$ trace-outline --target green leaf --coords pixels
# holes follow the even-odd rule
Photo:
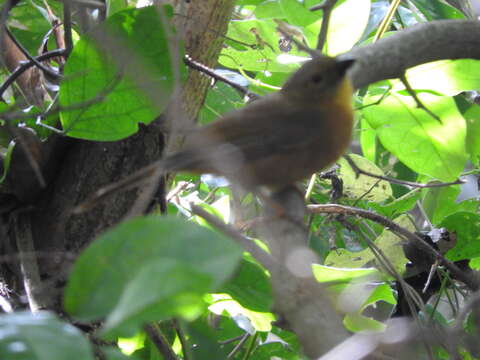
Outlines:
[[[214,87],[209,89],[203,106],[199,115],[199,124],[206,124],[231,111],[241,107],[244,102],[237,90],[226,84],[221,82],[217,82]]]
[[[451,232],[455,232],[457,240],[455,247],[449,250],[446,254],[446,258],[452,261],[456,261],[465,259],[469,259],[480,256],[480,215],[474,213],[464,212],[458,212],[447,217],[441,222],[440,226],[445,228]]]
[[[285,15],[278,0],[268,0],[264,1],[257,5],[254,12],[256,18],[259,19],[275,19],[273,18],[280,19],[285,18]]]
[[[367,200],[378,202],[391,198],[392,192],[390,184],[384,180],[379,180],[362,174],[357,177],[355,172],[344,158],[341,158],[338,162],[340,169],[339,173],[340,177],[343,181],[344,191],[345,195],[351,198],[357,198],[361,197]],[[350,156],[359,169],[375,174],[384,176],[384,172],[371,161],[361,156],[352,153]]]
[[[411,210],[415,205],[417,200],[419,200],[421,194],[419,187],[394,200],[384,205],[378,204],[374,202],[368,204],[376,211],[380,213],[389,218],[393,218],[399,215]]]
[[[425,106],[441,119],[441,123],[424,110],[417,108],[415,103],[411,96],[394,93],[383,100],[380,104],[367,107],[362,110],[364,117],[377,132],[378,137],[387,150],[396,156],[406,165],[416,172],[436,178],[442,181],[452,181],[458,178],[464,167],[467,156],[465,149],[466,127],[465,121],[458,111],[453,100],[449,97],[438,96],[428,93],[416,93]],[[366,103],[373,103],[374,99],[366,97]]]
[[[16,38],[28,52],[34,56],[38,54],[43,39],[46,33],[52,29],[47,17],[46,9],[40,5],[43,3],[39,1],[20,1],[10,12],[10,29]],[[58,16],[62,14],[61,5],[54,1],[50,1],[49,5],[53,12]],[[49,49],[52,50],[51,45],[53,43],[49,43]]]
[[[345,327],[350,331],[355,332],[367,331],[370,332],[380,332],[384,330],[386,326],[382,323],[378,321],[368,317],[362,315],[358,313],[350,313],[345,316],[343,323],[344,322]]]
[[[463,14],[453,7],[445,3],[438,0],[411,0],[415,5],[423,14],[427,20],[450,19],[461,19],[466,17]]]
[[[103,25],[79,40],[65,65],[65,77],[60,86],[60,104],[64,109],[61,113],[61,122],[68,136],[84,139],[110,141],[119,140],[135,133],[138,129],[138,123],[149,124],[165,109],[174,86],[172,65],[170,59],[167,36],[164,32],[158,11],[153,6],[139,9],[129,9],[118,12],[109,18]],[[167,11],[171,17],[171,7],[165,7]],[[184,65],[180,64],[180,68],[183,72]]]
[[[325,261],[325,265],[342,268],[355,268],[364,267],[372,262],[378,263],[378,261],[368,247],[367,249],[357,252],[350,252],[344,249],[340,249],[330,252]],[[401,239],[385,228],[382,233],[375,241],[375,243],[383,252],[387,256],[394,267],[399,273],[403,273],[405,270],[405,265],[408,261],[404,254],[401,244]],[[395,223],[411,231],[415,231],[413,224],[407,215],[402,215],[395,220]],[[382,266],[378,265],[377,268],[382,271]]]
[[[234,276],[219,289],[218,292],[226,293],[243,306],[248,309],[259,312],[269,312],[273,301],[272,295],[272,291],[269,279],[264,270],[258,265],[249,261],[244,260]]]
[[[237,3],[237,5],[258,5],[263,2],[265,2],[265,0],[238,0]],[[273,0],[275,1],[277,0]]]
[[[163,258],[161,262],[153,261],[142,265],[136,276],[126,283],[116,305],[106,319],[101,332],[109,338],[113,335],[130,336],[141,329],[142,325],[149,322],[162,320],[173,317],[182,317],[190,320],[200,315],[201,311],[207,307],[203,300],[203,295],[211,289],[211,277],[198,271],[192,267],[173,259]]]
[[[118,348],[110,347],[102,347],[101,349],[102,353],[106,356],[106,360],[139,360],[139,358],[138,357],[134,355],[130,355],[128,356],[122,353]]]
[[[245,318],[256,331],[270,331],[272,327],[271,323],[275,317],[269,312],[256,312],[243,307],[240,303],[233,299],[227,294],[211,294],[214,301],[209,307],[209,309],[213,314],[222,315],[228,314],[233,320],[237,322],[237,318]]]
[[[394,305],[398,303],[395,297],[392,289],[388,284],[384,283],[375,287],[375,289],[370,295],[370,296],[363,306],[363,310],[364,309],[368,306],[373,304],[379,301],[383,301],[390,304]]]
[[[292,25],[301,26],[303,27],[311,24],[317,21],[321,18],[320,12],[314,12],[310,11],[308,6],[304,3],[296,0],[279,0],[280,7],[282,10],[288,21]]]
[[[375,162],[377,149],[376,142],[376,133],[363,117],[361,120],[361,125],[360,142],[362,150],[362,153],[364,157],[372,162]]]
[[[460,186],[454,186],[431,188],[425,190],[425,195],[422,202],[425,211],[430,220],[434,225],[438,225],[445,217],[456,211],[457,205],[456,200],[461,191]]]
[[[136,297],[145,303],[138,313],[152,310],[157,318],[164,316],[166,311],[163,307],[150,309],[149,306],[154,303],[158,293],[158,301],[163,301],[166,294],[160,290],[162,281],[166,283],[165,292],[190,298],[194,307],[198,305],[196,296],[202,292],[215,289],[233,272],[241,256],[241,251],[229,238],[189,222],[174,218],[151,216],[138,218],[123,223],[104,234],[87,248],[74,265],[65,294],[65,309],[76,318],[88,321],[106,317],[112,322],[129,311],[126,307]],[[193,295],[186,289],[187,283],[193,288]],[[174,279],[180,283],[175,285]]]
[[[349,50],[360,40],[368,23],[371,4],[371,0],[348,0],[333,9],[331,15],[327,38],[327,55],[334,56]],[[320,30],[322,19],[305,28],[316,38]],[[316,39],[309,38],[309,42],[316,43]]]
[[[373,268],[359,268],[355,269],[349,268],[340,268],[328,266],[317,264],[313,264],[312,267],[313,273],[317,281],[322,282],[348,283],[353,280],[361,279],[367,277],[379,277],[379,273],[377,269]]]
[[[94,358],[92,350],[88,341],[77,328],[56,318],[53,314],[46,312],[41,312],[34,314],[27,312],[18,312],[16,313],[4,314],[0,315],[0,352],[2,359],[29,360],[57,360],[72,359],[93,360]]]
[[[237,69],[239,68],[248,71],[290,72],[298,68],[300,64],[287,64],[278,62],[277,59],[282,53],[279,48],[279,42],[280,38],[276,29],[277,25],[273,20],[236,20],[230,22],[228,30],[227,37],[241,42],[243,44],[236,44],[235,47],[231,46],[235,42],[229,42],[229,46],[223,49],[220,55],[219,60],[220,64],[226,67]],[[295,46],[289,54],[291,55],[305,55],[298,52]]]
[[[470,107],[464,114],[467,126],[467,134],[466,143],[467,151],[470,155],[470,159],[474,164],[478,165],[480,161],[480,106],[475,104]]]
[[[107,12],[109,16],[110,16],[116,13],[129,7],[128,0],[111,0],[107,2],[108,10]]]
[[[224,346],[219,344],[216,334],[205,318],[202,317],[193,322],[184,325],[184,329],[183,329],[188,336],[191,343],[196,345],[191,349],[189,349],[190,354],[189,358],[196,359],[228,359],[228,354]],[[224,328],[222,328],[222,333],[224,332]]]
[[[444,60],[427,63],[411,68],[406,71],[406,76],[409,83],[413,89],[434,91],[444,95],[453,96],[468,90],[475,90],[480,88],[480,75],[476,76],[480,71],[480,61],[471,59],[461,59],[459,60]],[[404,85],[398,80],[392,81],[394,92],[404,88]]]

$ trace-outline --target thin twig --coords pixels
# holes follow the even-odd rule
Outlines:
[[[403,84],[405,86],[406,90],[409,94],[414,100],[416,104],[417,108],[424,110],[426,112],[436,120],[441,123],[442,123],[440,117],[435,114],[424,105],[418,97],[416,93],[409,83],[404,73],[400,78],[400,80]]]
[[[240,341],[227,356],[227,359],[231,359],[240,349],[250,336],[250,334],[249,333],[245,333]]]
[[[427,188],[444,187],[454,185],[460,185],[465,183],[465,181],[461,179],[458,179],[452,182],[431,182],[426,184],[397,179],[375,174],[364,170],[360,169],[356,164],[348,155],[344,155],[344,157],[357,175],[363,175],[378,179],[387,181],[394,184],[401,185],[412,188]]]
[[[10,85],[21,75],[27,70],[36,64],[30,60],[24,63],[23,63],[13,71],[3,84],[0,87],[0,98],[2,98],[3,94]],[[38,61],[41,61],[55,57],[62,56],[66,54],[66,49],[56,49],[36,57],[34,58]]]
[[[331,16],[332,11],[337,1],[338,0],[325,0],[323,3],[310,8],[311,11],[319,10],[323,10],[323,14],[321,28],[319,33],[318,38],[316,49],[322,51],[326,42],[327,38],[329,24]]]
[[[389,91],[392,89],[392,85],[388,85],[387,89],[385,91],[377,101],[354,108],[354,111],[362,110],[363,109],[371,106],[378,105],[389,95]]]
[[[183,358],[183,360],[190,360],[190,358],[188,352],[189,347],[188,342],[182,329],[177,319],[172,319],[173,326],[176,332],[182,348]]]
[[[349,225],[353,227],[353,230],[361,235],[367,243],[370,249],[386,272],[390,274],[401,286],[405,295],[406,302],[413,317],[416,312],[416,308],[415,310],[414,302],[418,309],[424,309],[424,304],[422,299],[419,295],[402,277],[396,270],[394,266],[389,259],[385,254],[381,248],[379,248],[371,238],[361,230],[359,226],[353,225]],[[371,233],[371,234],[375,235],[374,231],[369,226],[366,221],[361,222]],[[414,318],[418,321],[417,317]]]
[[[7,36],[9,36],[12,41],[15,45],[25,56],[31,62],[44,73],[56,79],[62,77],[59,73],[44,65],[36,58],[31,55],[9,30],[5,25],[5,32]]]
[[[164,358],[166,360],[178,360],[178,358],[172,349],[170,345],[157,324],[150,324],[145,326],[144,325],[144,330],[155,345]]]
[[[191,209],[192,213],[199,216],[205,220],[219,230],[236,241],[241,247],[247,251],[258,261],[267,269],[271,270],[277,267],[277,265],[273,257],[265,251],[256,245],[253,241],[242,235],[232,227],[224,223],[220,220],[207,212],[200,207],[192,204]]]
[[[191,68],[198,71],[203,73],[218,81],[223,82],[232,87],[246,96],[250,99],[257,99],[261,97],[259,95],[252,92],[245,87],[241,86],[225,77],[220,75],[213,70],[202,64],[192,59],[189,55],[185,55],[184,59],[184,63]]]
[[[381,22],[375,35],[373,41],[374,42],[378,41],[385,33],[390,25],[394,15],[401,1],[399,0],[393,0],[389,7],[387,13]]]
[[[380,224],[388,228],[390,231],[412,243],[425,253],[439,260],[439,262],[449,270],[455,278],[461,281],[465,284],[472,290],[476,290],[480,288],[480,283],[478,279],[463,271],[455,264],[446,258],[417,235],[400,226],[391,220],[374,212],[358,208],[334,204],[327,204],[323,205],[308,205],[307,209],[313,213],[325,213],[329,214],[333,213],[357,216],[371,220]]]
[[[64,38],[66,50],[65,55],[68,58],[73,48],[72,26],[71,13],[71,5],[70,0],[64,0],[63,3],[63,14],[64,34]]]

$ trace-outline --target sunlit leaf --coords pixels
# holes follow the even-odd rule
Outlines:
[[[379,202],[388,199],[392,196],[392,192],[390,184],[387,181],[374,178],[362,174],[358,176],[345,159],[341,158],[338,162],[340,169],[339,173],[340,177],[343,181],[344,191],[345,195],[351,198],[362,198],[371,201]],[[351,154],[350,156],[359,169],[375,174],[383,176],[385,175],[382,170],[369,160],[356,154]]]
[[[333,56],[348,51],[360,40],[368,23],[370,11],[371,0],[348,0],[338,6],[332,11],[327,38],[327,54]],[[321,27],[321,20],[306,27],[310,34],[317,36]]]
[[[445,95],[452,96],[456,95],[461,92],[469,90],[475,90],[480,88],[480,61],[471,59],[461,59],[459,60],[444,60],[427,63],[411,68],[406,71],[406,76],[409,83],[413,89],[426,90],[431,90]],[[399,81],[393,81],[394,86],[393,89],[396,90],[404,89],[404,85]]]
[[[313,264],[312,267],[313,273],[318,282],[343,282],[347,283],[353,280],[367,277],[378,276],[379,274],[377,269],[373,268],[341,268],[328,266],[317,264]]]
[[[416,172],[436,178],[442,181],[452,181],[457,179],[464,167],[467,156],[465,148],[466,128],[465,120],[458,111],[454,101],[449,97],[444,97],[422,92],[417,95],[426,107],[441,119],[441,122],[434,118],[423,109],[419,109],[411,96],[395,93],[385,98],[380,104],[367,107],[362,110],[364,117],[377,132],[378,137],[386,149],[396,156],[406,165]],[[366,97],[366,104],[376,100]]]
[[[278,25],[272,20],[237,20],[230,22],[227,35],[231,39],[241,42],[236,44],[232,41],[228,42],[229,46],[223,49],[219,59],[220,64],[226,67],[251,71],[290,72],[299,67],[299,64],[284,64],[277,61],[277,57],[283,53],[279,48],[279,43],[280,37],[276,29]],[[291,55],[305,55],[298,52],[295,46],[289,54]]]
[[[234,300],[229,296],[225,294],[213,294],[215,301],[212,305],[209,306],[209,310],[214,313],[218,315],[226,313],[232,317],[240,315],[246,317],[254,328],[258,331],[270,331],[272,327],[271,321],[273,320],[273,314],[266,312],[258,312],[250,310],[244,307]]]

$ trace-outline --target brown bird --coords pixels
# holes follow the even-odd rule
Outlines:
[[[350,142],[353,124],[352,95],[353,89],[346,73],[355,61],[319,56],[307,62],[288,79],[280,91],[267,95],[240,109],[224,115],[218,121],[198,129],[188,136],[182,150],[152,164],[128,178],[99,190],[94,196],[96,202],[116,189],[137,186],[140,180],[154,174],[173,172],[210,173],[224,176],[247,189],[252,190],[264,185],[272,190],[279,190],[331,165],[344,153]]]

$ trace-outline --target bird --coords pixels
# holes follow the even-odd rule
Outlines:
[[[101,199],[120,187],[138,186],[138,182],[156,173],[184,172],[199,174],[207,173],[223,176],[248,190],[253,190],[265,187],[272,191],[279,191],[335,163],[343,154],[350,144],[354,120],[352,104],[353,86],[346,73],[356,60],[318,55],[305,63],[288,79],[279,91],[266,95],[241,108],[221,116],[217,121],[201,127],[188,134],[182,149],[142,169],[125,179],[97,191],[92,199]]]

